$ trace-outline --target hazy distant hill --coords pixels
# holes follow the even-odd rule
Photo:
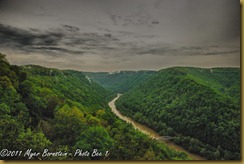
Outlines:
[[[184,67],[173,67],[166,69],[162,69],[150,79],[138,87],[126,93],[118,100],[116,104],[119,110],[124,114],[154,129],[164,135],[175,136],[175,142],[182,145],[191,151],[202,155],[210,159],[240,159],[240,72],[240,68],[218,68],[208,69]]]
[[[132,89],[138,85],[141,84],[148,79],[154,74],[157,72],[155,71],[121,71],[112,73],[102,72],[84,72],[87,76],[105,88],[109,90],[111,90],[118,93],[123,93],[128,91]]]

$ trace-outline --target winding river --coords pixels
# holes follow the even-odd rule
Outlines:
[[[121,95],[122,94],[118,94],[116,98],[115,98],[108,104],[114,114],[115,114],[121,119],[127,122],[127,123],[131,123],[135,128],[148,135],[152,138],[156,139],[156,138],[160,137],[160,135],[152,129],[145,126],[135,121],[129,117],[126,116],[122,114],[117,110],[115,106],[115,102]],[[177,145],[171,141],[167,140],[166,141],[160,140],[157,141],[162,142],[163,142],[170,147],[178,151],[180,151],[184,152],[191,158],[195,160],[206,160],[206,159],[198,155],[191,153],[182,147]]]

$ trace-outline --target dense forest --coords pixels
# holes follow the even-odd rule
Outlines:
[[[103,88],[83,74],[77,71],[67,70],[63,71],[55,69],[32,65],[24,66],[18,66],[12,65],[6,60],[5,55],[0,54],[0,145],[1,155],[0,159],[6,160],[21,159],[44,160],[77,160],[84,159],[107,160],[187,160],[189,159],[185,153],[179,152],[169,148],[165,144],[152,139],[135,129],[130,125],[119,119],[111,112],[107,104],[115,95],[115,94]],[[48,155],[28,154],[29,148],[33,152],[43,152],[46,148],[52,155]],[[54,152],[61,152],[67,155],[58,155]],[[3,154],[6,149],[8,150],[8,154]],[[97,151],[94,156],[94,151]]]
[[[140,70],[142,71],[122,71],[110,73],[104,72],[83,72],[83,73],[96,82],[105,88],[109,90],[113,91],[117,93],[123,93],[128,91],[132,89],[141,84],[147,80],[153,75],[157,72],[155,71],[144,71]]]
[[[117,108],[122,113],[132,118],[137,121],[150,127],[164,136],[172,136],[174,142],[193,152],[212,160],[240,160],[240,68],[216,68],[208,69],[185,67],[173,67],[161,70],[151,78],[141,85],[121,96],[116,103]]]

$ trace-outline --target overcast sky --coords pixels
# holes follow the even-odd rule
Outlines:
[[[23,65],[26,64],[35,64],[63,69],[74,69],[84,71],[107,71],[153,69],[159,70],[166,67],[177,66],[216,67],[224,66],[229,67],[240,67],[240,0],[20,0],[0,0],[0,52],[5,53],[9,61],[13,64]]]

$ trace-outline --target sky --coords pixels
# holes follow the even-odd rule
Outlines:
[[[6,0],[0,0],[0,52],[5,54],[11,64],[21,65],[32,64],[62,69],[73,69],[83,71],[91,71],[96,72],[105,71],[110,72],[122,70],[158,70],[164,68],[175,66],[214,67],[240,67],[240,0],[121,0]]]

